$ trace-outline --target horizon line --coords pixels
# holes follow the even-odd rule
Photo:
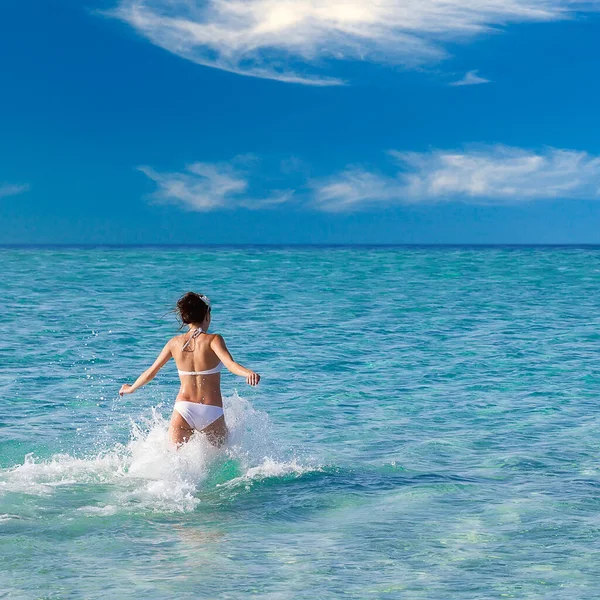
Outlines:
[[[124,244],[116,243],[0,243],[0,249],[58,249],[62,248],[79,249],[99,249],[103,248],[116,249],[133,249],[154,248],[158,249],[209,248],[255,249],[262,248],[539,248],[600,248],[600,242],[586,243],[581,243],[186,243],[128,243]]]

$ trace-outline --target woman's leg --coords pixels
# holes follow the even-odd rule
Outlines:
[[[194,430],[176,410],[174,410],[171,419],[169,430],[169,437],[172,442],[178,445],[180,445],[188,441],[194,432]]]
[[[201,430],[201,433],[205,434],[209,442],[216,447],[222,447],[227,440],[228,431],[224,417],[223,415],[205,428]]]

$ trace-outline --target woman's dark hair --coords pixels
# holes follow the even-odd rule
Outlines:
[[[176,306],[176,312],[182,324],[198,323],[202,323],[210,309],[209,305],[205,302],[199,294],[192,292],[188,292],[178,299]]]

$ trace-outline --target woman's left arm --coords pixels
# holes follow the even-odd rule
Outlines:
[[[119,392],[121,396],[132,393],[153,379],[161,368],[165,365],[172,356],[171,347],[171,341],[169,341],[160,353],[151,367],[142,373],[132,385],[124,384],[121,388]]]

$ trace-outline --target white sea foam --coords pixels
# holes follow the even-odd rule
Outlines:
[[[18,519],[19,517],[14,515],[8,514],[0,514],[0,523],[12,520],[14,519]],[[1,599],[1,595],[0,597]]]
[[[217,487],[232,487],[241,483],[248,484],[249,482],[272,477],[284,477],[290,475],[301,475],[308,472],[318,470],[318,468],[313,466],[305,466],[300,464],[295,459],[285,462],[276,461],[269,457],[265,457],[262,463],[256,466],[248,468],[244,474],[221,484],[217,484]]]
[[[110,515],[122,510],[191,511],[202,501],[198,494],[209,487],[234,486],[251,480],[295,474],[300,475],[315,468],[304,465],[284,451],[274,438],[268,415],[253,408],[249,402],[235,394],[224,402],[228,425],[231,434],[228,446],[223,450],[215,448],[201,435],[196,435],[185,445],[177,450],[168,439],[168,423],[157,409],[152,409],[151,416],[132,423],[130,442],[126,444],[116,444],[109,449],[91,456],[77,457],[66,454],[57,454],[48,459],[40,459],[28,454],[22,464],[0,472],[0,491],[51,497],[61,487],[98,484],[103,487],[102,502],[89,498],[95,502],[78,510],[91,515]],[[226,463],[230,466],[225,475],[220,472]],[[215,479],[226,479],[215,484]]]

